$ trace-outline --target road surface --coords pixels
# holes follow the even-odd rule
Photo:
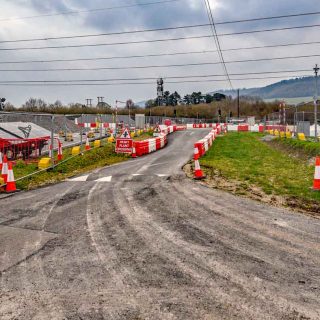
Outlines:
[[[194,142],[205,135],[206,130],[178,132],[170,136],[168,147],[151,155],[97,171],[56,185],[33,191],[20,193],[12,197],[0,200],[0,319],[109,319],[113,320],[128,319],[247,319],[320,319],[320,220],[237,197],[218,190],[212,190],[185,178],[181,168],[192,155]]]

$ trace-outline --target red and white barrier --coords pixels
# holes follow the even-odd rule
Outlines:
[[[137,141],[134,143],[135,149],[135,155],[139,157],[140,156],[147,154],[149,154],[163,148],[167,143],[167,135],[162,134],[158,137],[149,139],[141,141]]]
[[[194,174],[194,178],[197,179],[202,179],[205,177],[202,170],[201,169],[199,161],[199,158],[203,156],[209,149],[212,145],[218,131],[217,129],[214,129],[205,137],[194,144],[194,169],[195,167]],[[220,125],[219,128],[221,129]]]

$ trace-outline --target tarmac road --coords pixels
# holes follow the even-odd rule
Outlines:
[[[152,155],[93,172],[89,175],[31,192],[24,192],[0,201],[0,319],[109,319],[113,320],[128,319],[278,319],[320,319],[320,220],[237,197],[221,191],[209,189],[185,178],[180,168],[192,155],[194,142],[205,135],[205,130],[174,133],[169,139],[169,146]]]

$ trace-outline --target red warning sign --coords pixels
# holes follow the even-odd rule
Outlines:
[[[116,153],[126,153],[131,154],[132,152],[133,145],[133,141],[128,130],[129,129],[125,129],[119,138],[116,139]]]

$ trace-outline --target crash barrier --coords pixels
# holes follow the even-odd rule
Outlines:
[[[201,169],[199,161],[199,158],[206,154],[206,153],[212,145],[215,140],[218,133],[217,129],[214,129],[206,136],[202,139],[198,141],[194,144],[194,178],[197,179],[201,179],[205,177],[202,170]]]
[[[241,124],[234,125],[232,124],[228,124],[227,127],[228,131],[233,132],[264,132],[265,128],[263,125],[261,125],[255,124],[257,125]]]
[[[298,140],[305,141],[306,141],[306,138],[304,133],[298,133]]]
[[[154,152],[158,150],[163,148],[167,143],[167,136],[166,134],[162,134],[158,137],[157,137],[141,141],[137,141],[133,143],[133,148],[132,157],[137,157]]]

